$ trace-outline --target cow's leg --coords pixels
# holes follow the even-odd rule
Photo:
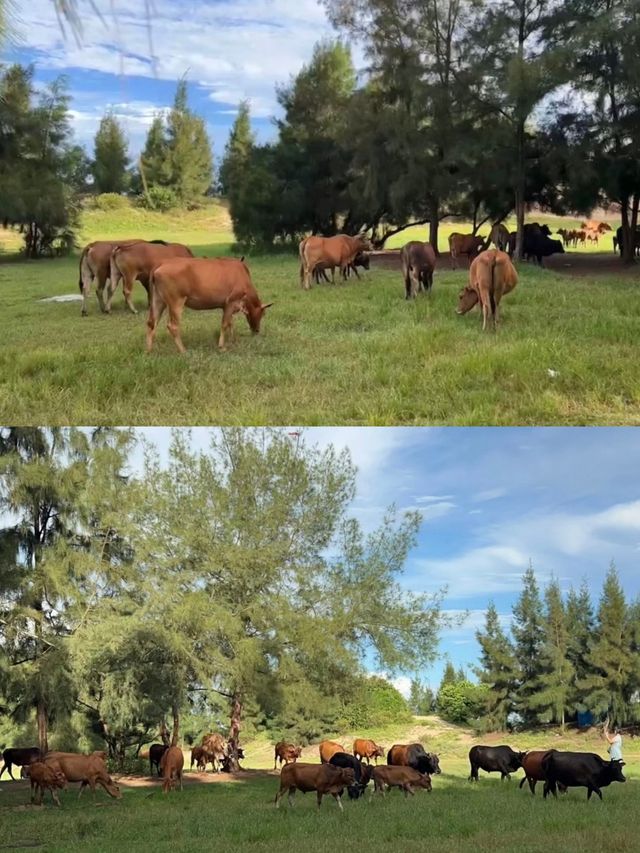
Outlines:
[[[230,331],[232,327],[233,315],[239,310],[237,303],[227,303],[224,309],[219,339],[218,343],[218,347],[221,351],[225,351],[225,334]]]
[[[10,763],[6,762],[4,762],[2,767],[0,770],[0,780],[2,776],[5,770],[5,769],[9,769],[9,773],[10,771]]]
[[[186,351],[180,335],[180,322],[185,300],[181,301],[168,306],[169,312],[169,319],[167,325],[168,330],[174,339],[176,345],[180,353],[184,353]]]
[[[473,782],[473,781],[477,782],[478,780],[478,767],[472,763],[470,766],[471,767],[470,772],[469,781]]]
[[[342,797],[340,793],[333,793],[333,796],[341,812],[343,811],[342,801]],[[320,797],[321,799],[321,794]]]
[[[156,290],[154,290],[148,315],[147,321],[146,348],[147,352],[151,352],[157,331],[158,324],[166,308],[166,303],[161,299]],[[158,771],[158,775],[160,775],[159,763],[155,761]]]
[[[60,808],[61,804],[57,794],[53,788],[50,789],[50,790],[52,798],[56,805]]]
[[[96,277],[96,295],[101,313],[107,313],[104,296],[104,292],[107,280],[107,276],[101,271]]]
[[[37,785],[33,779],[31,779],[30,782],[30,801],[32,805],[34,803],[35,791]]]
[[[183,789],[183,785],[182,770],[179,770],[178,773],[178,777],[180,785],[180,791],[184,790]]]
[[[135,278],[132,278],[130,274],[126,274],[123,278],[123,290],[125,302],[130,311],[135,315],[138,311],[133,304],[132,297],[132,292],[135,281]]]

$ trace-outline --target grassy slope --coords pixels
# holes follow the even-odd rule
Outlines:
[[[498,777],[481,774],[479,785],[469,785],[466,756],[473,739],[468,732],[424,717],[410,727],[392,727],[367,733],[385,744],[419,738],[440,752],[443,775],[434,778],[434,793],[419,792],[414,799],[405,802],[399,792],[392,792],[386,799],[346,804],[342,816],[328,800],[318,816],[313,795],[297,796],[296,809],[275,811],[272,802],[277,786],[277,774],[214,784],[193,784],[165,799],[155,787],[125,789],[122,801],[115,803],[99,792],[93,805],[88,795],[79,801],[71,790],[63,795],[63,809],[24,807],[29,795],[24,784],[0,784],[0,825],[4,827],[2,843],[39,842],[48,851],[120,851],[124,848],[189,851],[197,849],[249,851],[300,850],[317,853],[346,845],[388,850],[477,853],[500,853],[560,850],[567,852],[637,851],[636,817],[640,771],[640,748],[628,739],[625,747],[627,784],[605,788],[603,801],[586,802],[585,790],[578,788],[556,802],[544,802],[539,788],[535,798],[517,786],[520,772],[508,783],[501,783]],[[595,736],[546,734],[505,737],[515,748],[549,747],[595,751],[604,755],[603,742]],[[272,748],[265,740],[246,744],[248,767],[272,767]],[[482,742],[504,742],[505,736],[487,736]],[[318,761],[315,747],[309,750],[309,760]],[[347,747],[353,732],[341,737]]]
[[[375,269],[362,282],[301,292],[296,259],[288,256],[250,258],[253,279],[263,299],[276,303],[265,318],[262,335],[252,338],[242,318],[236,320],[237,338],[229,353],[220,356],[215,349],[220,313],[185,311],[182,329],[188,356],[179,358],[162,322],[154,354],[144,354],[146,296],[139,285],[134,292],[140,315],[124,313],[121,294],[116,295],[113,317],[99,316],[93,296],[90,317],[81,320],[79,303],[41,303],[41,297],[77,292],[77,260],[17,262],[0,266],[0,291],[3,303],[3,346],[0,352],[0,422],[22,423],[141,424],[513,424],[640,423],[640,367],[636,355],[640,309],[635,281],[615,277],[571,279],[523,264],[518,289],[504,300],[502,327],[498,335],[480,334],[477,311],[461,319],[454,314],[457,294],[467,271],[437,270],[433,297],[406,304],[398,271]],[[231,238],[224,209],[215,204],[206,210],[165,216],[132,209],[116,214],[86,213],[83,237],[120,236],[170,237],[190,243],[197,254],[228,253]]]

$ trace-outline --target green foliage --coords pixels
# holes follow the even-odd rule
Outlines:
[[[428,686],[423,684],[417,679],[412,679],[408,704],[412,713],[416,715],[427,715],[432,713],[435,709],[436,700],[434,692]]]
[[[444,683],[439,689],[436,702],[437,713],[444,719],[450,722],[461,724],[472,724],[484,714],[489,688],[483,684],[475,684],[465,679]]]
[[[517,683],[517,666],[513,646],[501,627],[498,614],[492,601],[487,610],[484,631],[476,631],[476,637],[481,649],[480,667],[476,670],[480,683],[487,689],[484,722],[485,731],[491,728],[506,729],[510,714],[514,711],[514,702]]]
[[[249,102],[245,100],[239,104],[238,113],[231,130],[225,149],[219,172],[220,191],[224,195],[229,195],[240,188],[255,142],[255,137],[251,128],[250,109]]]
[[[95,137],[95,146],[93,168],[95,187],[99,193],[121,193],[127,189],[128,183],[128,176],[127,169],[129,162],[127,151],[127,142],[121,125],[113,114],[107,114],[102,119]]]
[[[340,721],[340,728],[346,728],[352,731],[361,731],[367,728],[399,723],[408,723],[411,719],[411,712],[407,702],[395,687],[384,679],[377,677],[370,677],[365,679],[353,680],[349,693],[349,699],[344,705]]]
[[[541,652],[543,642],[542,605],[533,568],[531,564],[523,576],[522,591],[513,609],[512,633],[514,638],[514,650],[518,665],[518,675],[517,710],[526,722],[530,722],[536,718],[531,702],[537,702],[536,696],[542,669]]]
[[[179,201],[178,197],[173,189],[167,186],[155,185],[151,185],[148,189],[148,191],[139,197],[139,201],[142,206],[152,210],[156,210],[160,212],[166,212],[179,206]]]
[[[99,210],[104,211],[110,211],[123,210],[129,206],[129,201],[126,197],[118,193],[108,192],[97,195],[93,201],[94,206]]]

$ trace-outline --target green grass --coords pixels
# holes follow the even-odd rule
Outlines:
[[[277,812],[272,801],[278,786],[277,774],[246,776],[240,780],[207,784],[186,784],[184,790],[163,797],[156,781],[151,788],[123,788],[122,801],[110,801],[103,792],[78,800],[73,786],[61,795],[63,807],[30,807],[26,783],[1,783],[0,788],[1,845],[10,849],[30,843],[50,852],[89,850],[119,853],[125,848],[164,851],[229,850],[250,853],[304,849],[306,853],[354,849],[476,853],[539,853],[550,850],[580,853],[638,850],[637,815],[640,772],[640,752],[627,738],[625,784],[615,784],[603,790],[604,801],[587,802],[585,789],[572,789],[568,795],[544,802],[540,783],[535,797],[517,785],[522,771],[503,784],[496,775],[482,774],[478,785],[469,784],[466,757],[471,741],[467,732],[429,722],[423,727],[431,746],[439,749],[443,774],[433,778],[433,793],[420,792],[406,802],[397,790],[383,799],[376,798],[344,803],[343,815],[329,797],[317,814],[314,795],[297,795],[293,811],[284,803]],[[604,752],[602,741],[594,737],[548,733],[483,738],[484,742],[507,742],[518,748],[550,746]],[[247,744],[247,767],[255,766],[251,757],[254,744]],[[396,734],[398,727],[383,730],[383,734]]]
[[[88,318],[80,318],[80,303],[41,303],[43,297],[77,292],[77,259],[25,262],[18,259],[0,266],[0,290],[3,306],[3,345],[0,351],[0,422],[22,424],[368,424],[640,424],[640,364],[637,354],[640,307],[636,283],[629,277],[571,278],[523,264],[517,289],[504,300],[499,333],[481,333],[477,310],[462,318],[455,315],[458,291],[466,279],[466,270],[437,269],[432,297],[406,303],[399,271],[376,268],[363,280],[333,287],[324,284],[304,293],[298,285],[298,262],[293,256],[249,257],[253,280],[263,300],[276,302],[264,319],[261,335],[253,338],[242,318],[236,318],[236,340],[225,355],[215,350],[221,312],[184,312],[182,334],[188,353],[180,358],[163,320],[152,355],[144,353],[146,295],[139,284],[134,291],[139,315],[125,313],[121,292],[116,295],[112,317],[100,315],[93,295]],[[202,211],[162,215],[131,208],[114,213],[86,212],[83,238],[126,236],[169,237],[189,243],[197,255],[227,253],[232,239],[223,207],[214,204]]]

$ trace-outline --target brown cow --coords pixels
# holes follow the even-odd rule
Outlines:
[[[49,790],[53,800],[57,806],[61,805],[55,789],[65,789],[67,781],[59,763],[53,761],[49,763],[45,763],[41,761],[37,761],[28,765],[27,772],[30,779],[31,791],[31,803],[34,803],[35,794],[39,792],[39,797],[38,804],[42,804],[45,790]]]
[[[105,307],[106,313],[111,313],[112,300],[120,278],[123,280],[123,289],[126,305],[133,314],[138,314],[131,298],[132,289],[136,280],[140,281],[149,295],[149,281],[152,271],[164,261],[173,258],[192,258],[193,254],[189,248],[179,243],[169,243],[158,245],[142,241],[124,246],[116,246],[111,253],[110,264],[110,280]]]
[[[366,758],[368,764],[370,763],[370,759],[374,758],[376,765],[378,757],[384,757],[384,748],[376,744],[373,740],[365,739],[355,739],[353,746],[353,755],[360,760]]]
[[[436,263],[436,257],[434,249],[428,242],[410,241],[402,247],[401,254],[402,273],[405,286],[405,299],[415,298],[419,291],[430,293],[433,285],[433,274]]]
[[[101,311],[105,314],[106,310],[103,294],[106,283],[110,276],[110,261],[113,250],[118,246],[128,246],[142,241],[138,238],[128,238],[128,239],[105,241],[95,241],[86,245],[81,254],[79,262],[79,287],[83,298],[81,316],[87,316],[87,305],[91,284],[96,280],[96,293]]]
[[[603,234],[608,231],[613,230],[610,224],[604,221],[593,220],[589,220],[585,222],[582,222],[580,227],[586,231],[596,232],[599,234]]]
[[[493,226],[490,233],[490,240],[499,251],[506,251],[509,243],[509,232],[505,225],[501,223],[498,223]]]
[[[552,750],[533,750],[528,752],[521,758],[521,765],[526,775],[520,781],[519,788],[522,788],[526,781],[528,783],[532,794],[535,795],[535,789],[538,781],[546,781],[546,777],[542,763],[544,758]],[[559,783],[558,786],[561,792],[567,792],[567,787]]]
[[[192,769],[195,762],[198,771],[206,771],[206,763],[210,760],[208,752],[201,746],[194,746],[191,751],[190,769]]]
[[[328,763],[333,755],[338,752],[346,752],[345,748],[340,743],[327,740],[321,742],[319,745],[319,750],[320,758],[322,763]]]
[[[293,807],[293,797],[297,789],[305,793],[311,791],[317,791],[317,805],[320,809],[323,795],[329,794],[333,796],[342,812],[341,796],[345,787],[353,786],[355,782],[355,774],[353,768],[339,768],[329,764],[313,764],[291,763],[283,766],[280,777],[280,787],[275,798],[275,804],[278,808],[280,800],[288,789],[288,803]]]
[[[183,791],[182,776],[184,761],[184,757],[181,749],[176,746],[170,746],[163,755],[160,764],[160,768],[163,780],[162,785],[162,791],[166,794],[175,787],[177,782],[179,782],[180,790]]]
[[[147,352],[152,350],[158,322],[166,307],[169,311],[168,329],[181,353],[186,352],[180,334],[180,321],[184,306],[197,310],[223,309],[223,315],[218,346],[220,350],[225,350],[225,335],[231,328],[235,313],[244,313],[254,335],[259,332],[261,320],[265,312],[273,303],[262,304],[252,283],[249,270],[244,261],[232,258],[196,259],[176,259],[162,262],[152,273],[150,306],[147,324]]]
[[[207,762],[211,762],[214,772],[218,771],[217,763],[222,763],[224,759],[227,749],[227,743],[220,733],[208,733],[202,737],[201,744],[205,752],[204,756],[205,760],[205,771]]]
[[[44,760],[46,764],[58,763],[68,782],[81,782],[79,794],[80,797],[85,787],[89,786],[94,795],[98,783],[112,798],[121,798],[120,790],[108,773],[104,760],[97,755],[85,755],[73,753],[48,752]]]
[[[495,250],[488,250],[483,252],[472,262],[469,272],[469,283],[459,294],[458,314],[465,314],[479,302],[482,310],[482,329],[486,329],[488,317],[491,317],[494,330],[498,321],[498,311],[501,298],[515,288],[518,279],[516,271],[509,257],[506,253]]]
[[[315,269],[331,269],[333,283],[335,268],[339,267],[344,278],[346,273],[353,264],[359,253],[369,250],[369,243],[365,238],[346,235],[336,235],[331,237],[311,236],[306,238],[299,243],[300,269],[300,284],[305,289],[310,289]]]
[[[485,242],[483,238],[477,235],[469,234],[465,235],[455,232],[448,237],[451,259],[451,265],[452,269],[456,269],[456,261],[460,255],[466,255],[469,260],[477,255],[485,246]]]
[[[372,775],[374,782],[374,792],[385,794],[385,788],[397,787],[403,790],[406,798],[409,795],[414,795],[413,787],[419,787],[424,788],[431,793],[432,787],[430,775],[421,773],[409,766],[378,766],[373,769]]]
[[[279,742],[275,745],[274,752],[274,771],[276,768],[276,763],[279,761],[282,766],[282,764],[295,763],[301,755],[302,751],[302,747],[297,747],[293,744],[285,742]]]

